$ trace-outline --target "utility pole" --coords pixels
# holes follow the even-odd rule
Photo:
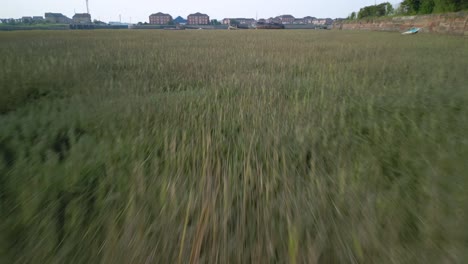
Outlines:
[[[89,14],[89,7],[88,0],[86,0],[86,4],[87,14]]]

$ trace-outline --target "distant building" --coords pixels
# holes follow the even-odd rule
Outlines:
[[[326,19],[320,18],[322,19],[318,19],[314,20],[312,24],[319,25],[332,25],[333,23],[333,19],[329,18],[324,18]]]
[[[321,25],[325,23],[325,20],[321,19],[317,19],[313,21],[312,24],[317,25]]]
[[[50,23],[68,24],[70,24],[72,23],[72,19],[69,18],[60,13],[45,13],[45,20]]]
[[[261,18],[263,19],[260,19],[256,22],[259,23],[266,23],[267,21],[268,20]]]
[[[24,16],[21,18],[21,22],[24,23],[29,23],[33,22],[33,18],[29,16]]]
[[[41,16],[33,16],[32,19],[34,22],[43,22],[44,20],[45,19]]]
[[[183,18],[180,16],[179,16],[173,20],[175,24],[182,25],[183,25],[187,24],[187,20]]]
[[[251,18],[224,18],[222,22],[222,24],[230,25],[233,21],[237,22],[239,24],[248,25],[252,25],[256,23],[255,19]]]
[[[152,14],[149,16],[149,20],[150,24],[162,25],[166,25],[170,23],[173,19],[171,15],[158,12],[159,13]]]
[[[294,24],[305,24],[305,22],[303,18],[296,18],[293,23]]]
[[[78,13],[73,16],[73,23],[76,24],[90,24],[92,23],[91,19],[91,15],[87,13]]]
[[[274,23],[281,24],[282,22],[280,18],[278,17],[272,18],[274,17],[271,17],[267,19],[266,22],[267,23]]]
[[[295,17],[291,15],[284,15],[277,17],[281,22],[283,24],[293,24],[295,21]]]
[[[317,18],[309,16],[307,16],[303,18],[304,24],[313,24],[313,21],[317,20]]]
[[[192,25],[208,25],[210,21],[209,16],[198,12],[194,14],[190,14],[188,17],[188,21],[187,24]]]

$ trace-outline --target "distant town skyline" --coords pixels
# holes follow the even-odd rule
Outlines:
[[[259,18],[267,18],[287,14],[297,17],[313,16],[323,18],[343,18],[365,6],[388,1],[362,0],[351,1],[347,0],[331,0],[327,1],[309,0],[294,0],[290,1],[278,0],[260,0],[253,3],[247,0],[238,0],[234,2],[223,2],[210,0],[196,1],[180,0],[176,2],[166,1],[161,3],[147,0],[134,0],[130,1],[114,0],[89,0],[89,7],[92,18],[104,21],[119,21],[136,23],[149,21],[149,14],[160,12],[171,14],[174,18],[178,16],[187,17],[190,13],[200,12],[208,14],[211,19],[220,19],[234,17]],[[71,17],[76,13],[86,13],[86,7],[85,0],[71,0],[67,1],[55,0],[17,0],[4,2],[0,11],[0,18],[16,18],[24,16],[43,16],[45,12],[56,12]],[[400,1],[389,1],[394,4]]]

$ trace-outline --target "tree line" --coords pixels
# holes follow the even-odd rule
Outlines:
[[[373,5],[364,7],[359,10],[359,12],[352,12],[348,18],[349,19],[360,19],[368,17],[378,17],[394,15],[406,15],[429,14],[436,13],[455,12],[468,9],[468,0],[404,0],[395,8],[388,2],[382,3],[378,5]]]

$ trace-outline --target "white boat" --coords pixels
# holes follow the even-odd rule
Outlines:
[[[410,35],[418,33],[420,30],[420,28],[413,28],[409,29],[409,30],[402,33],[402,35]]]

